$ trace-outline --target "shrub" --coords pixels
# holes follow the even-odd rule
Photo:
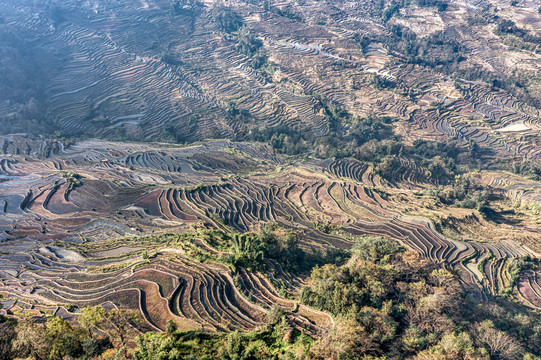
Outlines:
[[[229,8],[225,7],[218,7],[213,10],[212,14],[214,21],[219,27],[222,30],[229,33],[236,31],[243,25],[242,19],[239,15]]]

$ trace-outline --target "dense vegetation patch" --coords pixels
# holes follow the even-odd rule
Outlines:
[[[353,250],[352,258],[343,266],[327,265],[314,269],[300,298],[304,303],[332,313],[336,318],[336,328],[331,334],[315,343],[310,350],[314,358],[323,359],[401,359],[406,358],[429,359],[508,359],[529,358],[540,351],[537,342],[541,335],[539,320],[520,311],[499,312],[505,304],[492,303],[474,306],[468,299],[467,289],[461,287],[455,274],[420,259],[417,254],[400,248],[395,241],[383,238],[364,238]],[[522,333],[529,326],[539,329],[532,332]]]
[[[206,231],[205,240],[215,248],[229,251],[229,253],[222,256],[221,260],[237,267],[242,267],[252,270],[264,270],[267,266],[265,261],[269,259],[276,261],[286,270],[295,273],[300,273],[308,271],[315,265],[330,262],[334,263],[343,261],[348,254],[338,249],[331,250],[324,254],[316,253],[304,250],[299,247],[299,242],[301,238],[301,232],[282,228],[275,223],[268,223],[257,232],[250,232],[242,234],[219,231]]]
[[[212,16],[215,22],[221,30],[228,32],[233,32],[239,29],[243,25],[243,21],[241,17],[234,11],[227,7],[218,7],[213,10]]]
[[[24,358],[40,360],[51,359],[93,359],[98,358],[109,359],[113,358],[126,359],[131,357],[128,346],[137,334],[136,328],[142,323],[138,313],[120,309],[108,310],[100,306],[82,309],[79,318],[79,325],[75,325],[59,317],[49,316],[43,324],[24,319],[17,321],[0,318],[0,359]]]
[[[309,346],[314,341],[291,327],[286,317],[277,306],[271,312],[268,318],[268,323],[261,330],[244,333],[236,332],[220,335],[198,332],[178,332],[172,324],[166,333],[148,333],[137,339],[138,347],[134,355],[135,359],[140,360],[169,359],[173,358],[210,360],[215,359],[233,360],[238,359],[293,359],[302,358],[307,355]]]

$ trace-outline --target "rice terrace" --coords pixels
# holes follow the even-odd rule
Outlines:
[[[541,359],[541,1],[531,0],[0,0],[0,360],[7,359],[373,359]]]

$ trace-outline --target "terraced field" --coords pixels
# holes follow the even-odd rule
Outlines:
[[[493,89],[488,83],[448,77],[426,65],[403,62],[402,56],[382,42],[393,35],[390,28],[397,25],[426,36],[416,14],[422,9],[403,9],[401,15],[385,23],[372,13],[371,5],[355,4],[345,1],[322,2],[305,0],[302,6],[290,5],[289,11],[299,16],[290,18],[251,2],[235,1],[229,7],[240,15],[247,30],[260,42],[268,60],[268,67],[264,69],[254,65],[252,61],[213,19],[214,2],[186,2],[182,11],[172,10],[170,0],[155,0],[142,7],[130,2],[52,2],[57,18],[35,1],[26,0],[17,2],[1,1],[0,8],[6,26],[39,44],[33,51],[40,54],[40,68],[47,69],[40,120],[65,134],[91,134],[103,138],[154,140],[158,138],[191,141],[209,137],[230,138],[243,135],[253,129],[280,126],[311,132],[315,137],[329,134],[331,126],[318,99],[341,106],[355,116],[386,115],[401,119],[404,135],[415,133],[415,138],[452,138],[467,142],[473,141],[483,148],[511,158],[540,159],[541,149],[536,134],[539,130],[539,109],[501,89]],[[519,53],[503,45],[503,41],[491,41],[473,34],[486,33],[491,26],[465,26],[464,18],[490,19],[488,4],[465,6],[458,2],[445,10],[446,36],[463,44],[463,63],[466,68],[473,64],[492,69],[495,74],[511,74],[514,67],[530,74],[540,70],[538,55],[524,50]],[[7,123],[16,122],[30,105],[24,101],[4,103],[0,116]],[[376,89],[369,84],[374,76],[392,82],[392,89]],[[231,104],[249,115],[244,119],[231,115]],[[427,7],[423,14],[443,23],[440,15]],[[510,60],[506,63],[495,61],[503,53]],[[361,36],[369,36],[373,41],[357,43]],[[59,53],[66,54],[61,67],[58,58]],[[128,161],[156,161],[147,157]],[[11,88],[2,89],[7,95]]]
[[[336,325],[332,316],[298,302],[308,280],[268,257],[261,268],[241,262],[245,236],[263,233],[269,224],[290,235],[302,253],[321,257],[351,249],[365,236],[389,237],[429,262],[456,273],[475,304],[503,295],[528,308],[541,310],[541,272],[532,264],[541,257],[541,186],[538,180],[541,157],[539,25],[541,17],[529,0],[510,6],[499,1],[443,1],[445,10],[433,5],[384,3],[337,0],[275,1],[229,1],[111,0],[81,1],[0,0],[0,123],[7,134],[0,137],[0,314],[13,317],[53,315],[76,320],[80,308],[94,305],[138,311],[144,320],[143,331],[163,331],[170,319],[182,330],[200,330],[215,333],[261,329],[277,304],[295,329],[316,339]],[[458,197],[462,176],[471,180],[470,197]],[[217,234],[232,234],[233,244],[225,246]],[[521,21],[520,28],[504,27],[506,20]]]
[[[243,232],[257,229],[270,222],[301,231],[300,245],[303,249],[326,251],[333,248],[350,249],[356,237],[371,235],[390,237],[429,260],[457,271],[480,301],[513,287],[512,269],[518,258],[539,256],[528,245],[527,239],[539,237],[539,232],[531,227],[516,228],[512,240],[491,235],[506,230],[492,223],[479,232],[478,241],[455,240],[442,235],[428,218],[404,214],[406,209],[419,201],[413,194],[436,185],[410,162],[404,161],[402,169],[392,182],[381,179],[370,166],[355,160],[298,163],[294,166],[284,167],[285,158],[276,155],[267,146],[217,141],[182,148],[162,145],[90,141],[76,144],[54,154],[35,152],[35,158],[13,152],[5,156],[3,163],[8,175],[0,185],[2,248],[0,258],[1,294],[27,301],[31,309],[54,309],[66,314],[68,305],[88,306],[97,304],[139,310],[150,329],[163,329],[167,320],[174,320],[182,329],[202,329],[215,332],[256,328],[262,324],[271,306],[276,303],[286,309],[294,325],[315,336],[333,325],[330,317],[284,297],[285,292],[295,297],[303,287],[303,280],[283,271],[279,264],[268,263],[273,272],[263,273],[231,268],[217,261],[228,252],[216,249],[200,236],[174,243],[146,243],[142,235],[189,232],[202,227]],[[538,273],[527,272],[520,275],[514,292],[528,306],[540,306]],[[509,192],[512,176],[498,180],[487,173],[493,185]],[[205,254],[212,259],[201,263],[193,254]],[[145,248],[155,255],[146,259],[141,252]],[[323,231],[321,224],[329,224],[333,231]]]

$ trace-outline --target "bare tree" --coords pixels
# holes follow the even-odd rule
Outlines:
[[[523,351],[521,346],[517,340],[504,332],[495,328],[494,324],[490,320],[486,320],[478,324],[476,328],[478,333],[477,338],[478,342],[489,350],[491,357],[498,359],[508,359],[510,360],[519,359]]]

